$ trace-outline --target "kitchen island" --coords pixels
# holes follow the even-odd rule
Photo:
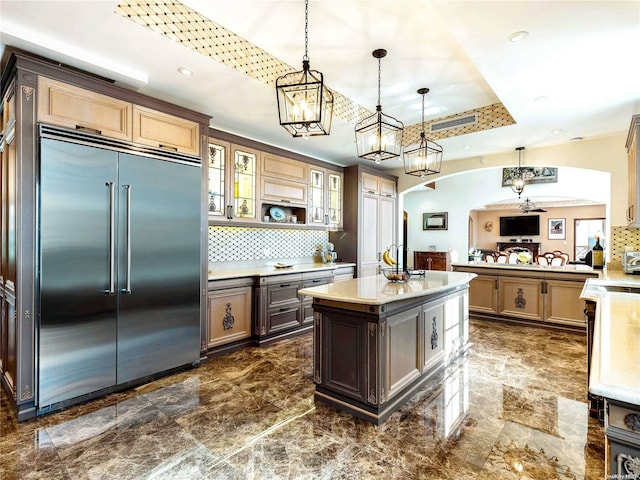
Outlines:
[[[629,275],[609,275],[603,280],[587,280],[581,296],[587,303],[587,310],[591,310],[590,327],[593,331],[589,337],[590,363],[588,387],[592,413],[597,412],[605,424],[605,457],[607,478],[640,478],[640,350],[638,346],[640,341],[640,277]]]
[[[427,382],[465,351],[468,346],[468,285],[474,274],[455,272],[428,271],[421,277],[413,277],[405,282],[391,283],[382,275],[364,277],[300,290],[299,294],[313,297],[314,360],[313,373],[316,386],[315,399],[328,404],[377,425],[399,408]]]

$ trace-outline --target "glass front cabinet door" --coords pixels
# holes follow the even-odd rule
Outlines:
[[[326,196],[325,189],[325,171],[318,169],[310,168],[309,203],[309,223],[316,225],[322,225],[326,224],[325,211]]]
[[[319,168],[310,168],[309,189],[309,223],[312,225],[323,225],[339,229],[342,225],[342,189],[343,177],[341,173],[331,171]]]
[[[258,220],[256,212],[258,158],[259,152],[249,148],[211,139],[209,143],[209,192],[208,215],[211,220],[232,220],[246,222],[254,222]]]

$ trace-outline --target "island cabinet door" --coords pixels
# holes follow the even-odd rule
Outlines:
[[[484,313],[497,314],[498,306],[498,277],[491,275],[479,275],[471,281],[469,289],[469,310],[471,311]]]
[[[414,308],[388,317],[386,321],[386,330],[384,322],[380,323],[381,353],[381,369],[380,376],[383,380],[379,393],[379,404],[384,403],[400,393],[414,381],[420,377],[422,372],[422,307]]]
[[[325,311],[321,313],[314,312],[315,323],[314,325],[315,347],[320,349],[314,353],[314,380],[320,389],[324,387],[333,392],[356,400],[363,403],[368,402],[367,387],[367,380],[370,344],[373,341],[373,365],[375,365],[375,357],[377,350],[377,336],[374,332],[369,339],[368,333],[370,324],[377,333],[377,324],[367,322],[366,317]]]
[[[533,279],[528,279],[520,277],[500,277],[498,282],[499,300],[499,314],[533,320],[543,320],[544,310],[543,306],[544,284],[543,280]]]
[[[545,320],[552,322],[584,326],[586,325],[586,320],[584,312],[584,301],[580,299],[583,286],[582,282],[557,281],[546,281],[546,311]]]
[[[422,365],[422,374],[426,373],[442,364],[442,358],[444,355],[444,311],[445,301],[437,301],[426,305],[422,309],[423,352]]]

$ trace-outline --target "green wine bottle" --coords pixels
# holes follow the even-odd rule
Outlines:
[[[594,269],[603,269],[604,265],[604,252],[603,248],[600,244],[599,237],[596,237],[596,242],[592,250],[592,263]]]

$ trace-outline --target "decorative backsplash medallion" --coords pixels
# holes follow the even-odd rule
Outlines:
[[[317,245],[326,245],[329,241],[328,232],[315,230],[274,229],[218,226],[209,226],[209,239],[208,262],[217,262],[279,259],[309,257],[311,259]]]

